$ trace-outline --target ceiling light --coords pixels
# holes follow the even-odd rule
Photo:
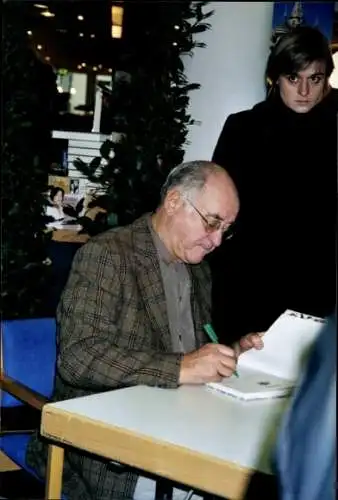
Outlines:
[[[28,33],[27,34],[30,36],[32,35],[32,31],[30,30],[26,32]]]
[[[77,94],[76,93],[76,89],[72,87],[70,90],[70,94],[73,95]]]
[[[109,73],[112,73],[112,69],[110,67],[108,70]]]
[[[85,35],[83,33],[79,33],[79,37],[83,37]]]
[[[63,93],[63,89],[60,85],[59,87],[58,85],[57,90],[59,93]]]
[[[175,30],[179,30],[180,28],[180,26],[179,25],[175,25],[174,28]]]
[[[45,11],[41,12],[41,14],[42,16],[52,18],[50,17],[55,17],[55,14],[47,10],[48,11]]]
[[[122,26],[123,22],[123,7],[114,5],[111,8],[111,24],[113,25]]]
[[[82,69],[82,66],[80,65],[77,66],[78,69]]]
[[[48,56],[46,56],[45,59],[46,61],[50,61],[50,57]]]
[[[91,34],[90,37],[91,38],[95,38],[95,34]]]
[[[34,4],[35,7],[41,9],[48,9],[48,6],[47,5],[39,4]]]
[[[86,67],[86,63],[83,62],[82,65],[82,67]]]
[[[122,26],[113,25],[111,28],[111,37],[117,39],[123,38],[122,37]]]
[[[92,70],[96,72],[98,68],[95,66],[92,68],[94,69]]]
[[[42,48],[42,45],[38,44],[40,45],[37,45],[37,49],[40,50],[42,50],[43,46]]]
[[[176,46],[178,45],[177,42],[172,42],[174,43],[171,45]]]
[[[83,21],[84,19],[85,18],[81,15],[78,15],[77,18],[78,20]]]

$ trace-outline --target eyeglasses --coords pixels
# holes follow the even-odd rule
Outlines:
[[[226,227],[222,227],[222,223],[224,223],[224,221],[218,218],[211,216],[206,216],[200,212],[200,211],[188,198],[184,198],[188,203],[195,211],[200,217],[203,223],[205,229],[208,234],[221,230],[225,239],[229,239],[233,237],[234,233],[234,224],[231,224]]]

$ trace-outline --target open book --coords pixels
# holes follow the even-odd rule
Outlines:
[[[239,358],[237,368],[238,378],[234,376],[228,378],[224,378],[222,382],[216,383],[208,383],[207,388],[239,399],[248,400],[281,397],[288,395],[297,384],[302,373],[304,366],[314,342],[325,324],[326,320],[296,312],[288,309],[277,319],[264,335],[264,348],[259,351],[252,349],[242,354]]]

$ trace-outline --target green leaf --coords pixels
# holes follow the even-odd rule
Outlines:
[[[114,146],[113,142],[109,140],[107,140],[101,145],[100,149],[100,153],[103,158],[108,159],[109,159],[110,155],[111,152]]]
[[[195,26],[194,25],[191,29],[191,32],[195,34],[196,33],[200,33],[204,32],[210,28],[212,26],[209,24],[199,24]]]
[[[96,157],[92,159],[89,165],[90,169],[92,173],[95,173],[98,168],[100,167],[101,163],[101,157]]]
[[[113,145],[108,141],[101,145],[100,154],[106,161],[101,162],[96,158],[88,165],[77,163],[78,169],[92,181],[97,181],[103,186],[107,199],[106,203],[108,216],[100,220],[86,224],[86,229],[92,234],[109,228],[111,213],[115,214],[120,225],[130,222],[143,213],[155,209],[158,202],[160,189],[169,171],[183,160],[187,135],[194,121],[187,111],[190,92],[200,88],[199,82],[188,82],[181,56],[191,55],[205,45],[198,35],[211,28],[205,20],[211,17],[212,11],[203,13],[208,2],[182,2],[134,2],[132,6],[133,14],[138,20],[138,44],[130,47],[122,54],[120,62],[129,74],[129,78],[114,80],[111,98],[111,118],[110,129],[123,134],[121,140]],[[179,25],[181,30],[175,30],[174,25]],[[111,158],[112,148],[115,154]]]

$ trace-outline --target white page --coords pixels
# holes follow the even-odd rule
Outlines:
[[[208,383],[207,387],[218,392],[244,400],[261,399],[280,397],[290,394],[294,386],[293,382],[276,376],[249,368],[243,367],[238,370],[239,377],[233,376],[228,378],[224,378],[222,382],[218,383]]]
[[[239,357],[238,366],[238,373],[240,374],[241,368],[250,368],[272,374],[278,377],[289,380],[296,381],[302,372],[306,360],[315,340],[324,327],[326,321],[321,318],[317,318],[299,313],[291,310],[287,310],[277,319],[265,334],[263,338],[264,344],[264,348],[260,351],[252,349],[244,353]]]

